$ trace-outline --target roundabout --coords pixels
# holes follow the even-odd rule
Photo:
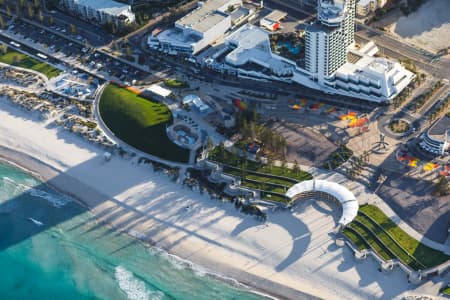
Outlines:
[[[411,136],[415,134],[420,131],[421,123],[420,121],[409,114],[405,112],[399,112],[399,113],[381,116],[378,121],[378,130],[386,136],[397,140],[401,140]]]
[[[410,129],[411,128],[410,124],[407,120],[403,119],[395,119],[397,120],[392,120],[389,124],[389,129],[396,134],[402,134],[407,133]]]

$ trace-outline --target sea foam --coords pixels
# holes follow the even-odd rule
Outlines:
[[[56,207],[61,207],[67,204],[70,200],[69,198],[63,195],[59,194],[53,194],[45,191],[25,184],[19,183],[8,177],[3,177],[2,180],[3,184],[6,185],[13,186],[14,190],[16,194],[28,193],[32,196],[42,198],[46,200]]]
[[[138,279],[134,276],[132,272],[121,266],[117,266],[115,269],[115,278],[118,283],[121,290],[126,294],[128,299],[133,300],[161,300],[164,295],[161,291],[148,291],[146,287],[144,282]]]

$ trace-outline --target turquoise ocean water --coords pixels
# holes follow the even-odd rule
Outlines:
[[[240,299],[247,300],[264,298],[241,287],[223,282],[206,274],[201,268],[193,266],[160,250],[148,247],[126,235],[115,232],[108,227],[98,224],[93,220],[92,215],[74,201],[64,196],[22,171],[8,165],[0,164],[0,266],[1,270],[0,283],[0,299],[184,299]]]

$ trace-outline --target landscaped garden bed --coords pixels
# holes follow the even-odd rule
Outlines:
[[[353,155],[353,151],[345,146],[346,145],[341,145],[340,147],[336,149],[333,153],[331,153],[325,162],[323,166],[324,169],[333,170],[335,169],[345,162]]]
[[[367,244],[385,260],[396,258],[415,270],[423,270],[441,264],[450,259],[450,256],[424,245],[409,235],[398,226],[381,211],[378,207],[371,205],[362,205],[355,220],[348,226],[350,229],[343,232],[356,247],[361,248],[363,244]],[[352,230],[356,231],[356,235]]]
[[[312,179],[312,175],[304,171],[290,169],[286,167],[274,166],[266,165],[260,162],[253,161],[239,156],[224,149],[219,146],[212,150],[209,154],[209,159],[222,164],[224,173],[241,178],[241,182],[242,186],[261,191],[261,195],[262,199],[285,203],[289,203],[290,199],[284,195],[289,188],[295,184],[301,181]]]
[[[410,125],[407,121],[400,119],[399,120],[395,120],[393,121],[389,124],[389,128],[392,132],[397,133],[405,133],[409,131],[410,129]]]

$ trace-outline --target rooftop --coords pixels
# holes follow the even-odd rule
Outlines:
[[[159,85],[157,85],[155,84],[150,86],[145,90],[151,92],[162,97],[167,97],[171,95],[171,90],[164,88]]]
[[[130,16],[134,17],[134,15],[131,11],[131,6],[127,4],[118,2],[111,0],[74,0],[74,3],[78,5],[88,7],[98,11],[102,11],[108,14],[117,16],[121,15]]]
[[[313,191],[322,192],[328,194],[332,196],[338,200],[342,207],[342,215],[339,221],[339,224],[346,225],[352,221],[356,217],[359,207],[358,201],[356,199],[353,193],[344,186],[337,183],[325,180],[316,180],[314,179],[301,182],[293,186],[286,192],[286,196],[294,199],[300,194]]]
[[[190,13],[178,20],[176,23],[179,26],[192,28],[198,31],[203,32],[211,28],[216,24],[229,16],[225,13],[218,10],[225,5],[231,1],[229,0],[211,0],[204,3],[196,9]]]
[[[233,51],[228,54],[226,58],[227,62],[235,66],[241,66],[250,62],[254,62],[260,65],[271,69],[276,72],[292,71],[293,66],[284,62],[281,60],[273,57],[270,46],[269,35],[266,31],[259,27],[247,24],[229,36],[227,40],[229,43],[236,47]]]
[[[282,11],[277,10],[273,10],[273,11],[263,18],[269,20],[276,22],[278,22],[287,16],[287,13]]]
[[[185,45],[188,44],[193,44],[197,42],[201,39],[199,36],[191,34],[185,35],[183,31],[177,27],[173,27],[173,28],[168,29],[159,33],[158,38],[161,40],[165,40],[165,39],[169,40],[173,43],[177,43]]]
[[[320,0],[318,4],[318,19],[322,22],[326,23],[328,25],[339,25],[342,21],[344,17],[345,11],[346,0]]]

